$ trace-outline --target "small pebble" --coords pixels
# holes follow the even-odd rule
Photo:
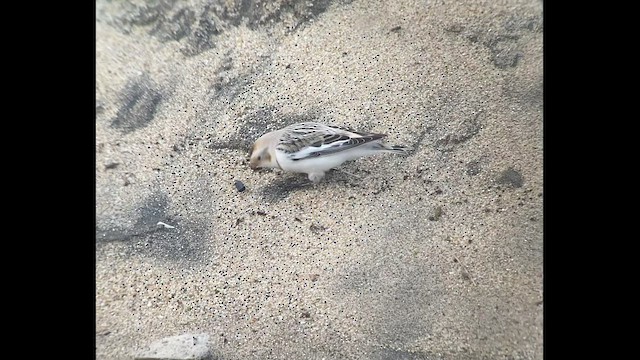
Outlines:
[[[235,186],[238,191],[241,192],[245,191],[246,187],[245,186],[241,181],[237,180],[235,182]]]

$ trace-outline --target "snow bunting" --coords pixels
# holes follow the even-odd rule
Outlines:
[[[313,122],[303,122],[264,134],[255,141],[250,153],[250,165],[251,169],[262,168],[279,168],[287,172],[306,173],[313,183],[317,183],[324,177],[325,172],[340,165],[344,162],[385,152],[401,154],[407,154],[410,148],[403,146],[392,146],[384,144],[382,140],[387,134],[365,133],[346,128]]]

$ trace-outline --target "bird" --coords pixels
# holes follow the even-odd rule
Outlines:
[[[305,173],[313,184],[319,183],[328,170],[335,168],[348,161],[381,153],[390,153],[407,155],[411,151],[410,147],[395,145],[388,145],[382,142],[387,134],[372,133],[355,131],[351,128],[314,122],[302,122],[289,125],[281,129],[265,133],[254,142],[249,153],[249,164],[251,169],[266,168],[274,168],[281,169],[286,172]]]

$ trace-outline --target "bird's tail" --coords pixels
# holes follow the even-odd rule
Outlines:
[[[410,147],[398,145],[394,145],[380,144],[381,146],[380,150],[387,152],[404,155],[408,155],[413,149]]]

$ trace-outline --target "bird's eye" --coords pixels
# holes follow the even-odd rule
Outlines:
[[[261,161],[261,156],[258,156],[257,159],[259,161]]]

